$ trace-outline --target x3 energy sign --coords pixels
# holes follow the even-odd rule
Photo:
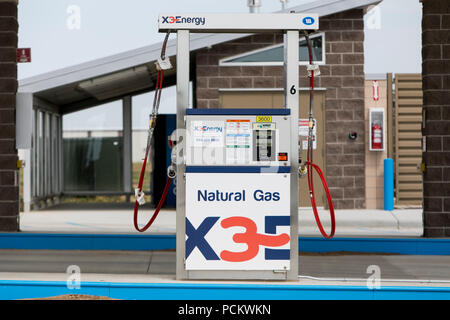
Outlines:
[[[193,24],[198,26],[199,25],[205,25],[206,19],[205,17],[189,17],[178,15],[176,16],[161,16],[161,23],[164,24]]]
[[[274,173],[216,173],[212,182],[210,173],[186,173],[186,270],[289,270],[290,264],[290,198],[289,175]]]
[[[288,30],[317,30],[319,27],[319,19],[318,14],[298,13],[257,14],[206,14],[202,13],[185,15],[187,14],[181,14],[171,13],[169,14],[161,14],[159,17],[159,31],[164,32],[168,30],[188,30],[200,32],[250,32],[255,31],[259,32],[263,30],[277,32]]]

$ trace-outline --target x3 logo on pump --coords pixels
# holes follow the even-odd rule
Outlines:
[[[290,193],[289,174],[271,173],[215,173],[212,180],[210,173],[186,173],[186,270],[289,270],[290,266]]]

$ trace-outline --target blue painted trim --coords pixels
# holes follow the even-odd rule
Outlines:
[[[290,173],[290,166],[186,166],[186,173]]]
[[[167,235],[113,234],[60,234],[28,233],[0,233],[0,249],[14,249],[69,250],[133,250],[137,251],[144,250],[157,250],[174,249],[176,245],[176,240],[175,235]]]
[[[450,239],[435,239],[413,238],[342,238],[336,237],[330,240],[322,238],[306,237],[301,237],[299,240],[299,251],[310,252],[334,252],[343,251],[369,253],[388,253],[412,255],[450,255]]]
[[[371,289],[366,286],[298,285],[246,284],[184,283],[125,283],[103,282],[80,282],[80,289],[68,289],[65,281],[30,281],[0,280],[0,300],[7,300],[44,297],[49,297],[66,294],[85,294],[109,297],[117,299],[137,300],[248,300],[250,296],[252,300],[343,300],[393,300],[397,299],[406,300],[450,300],[450,287],[428,287],[388,286],[377,289]]]
[[[246,108],[238,109],[233,109],[186,109],[186,115],[257,115],[255,116],[264,115],[279,115],[283,116],[286,115],[290,115],[290,109],[263,109],[265,108],[257,109],[244,109]]]
[[[0,233],[0,249],[19,249],[78,250],[128,250],[135,251],[176,249],[176,235],[134,234],[55,234],[33,233]],[[336,237],[330,240],[316,237],[299,237],[299,252],[335,252],[342,251],[368,253],[390,253],[410,255],[450,255],[450,239],[399,238],[344,238]]]

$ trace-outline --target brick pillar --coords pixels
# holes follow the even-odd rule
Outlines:
[[[333,200],[334,208],[339,209],[361,209],[366,207],[365,196],[365,124],[364,113],[365,99],[364,88],[365,84],[364,69],[364,26],[362,9],[355,9],[320,18],[320,28],[325,31],[327,51],[326,58],[326,66],[321,67],[321,75],[318,80],[317,86],[327,88],[326,95],[326,174]],[[357,132],[358,138],[353,141],[349,139],[349,132]]]
[[[423,161],[427,167],[424,176],[424,235],[428,237],[450,237],[450,2],[446,0],[423,0],[423,7],[422,34],[423,78],[424,106],[425,113],[423,135],[426,139],[426,150],[423,154]]]
[[[18,188],[16,184],[17,164],[18,157],[15,145],[15,113],[17,85],[17,75],[16,52],[18,40],[17,0],[0,0],[0,231],[17,231],[19,227],[18,222],[18,213],[19,199]]]

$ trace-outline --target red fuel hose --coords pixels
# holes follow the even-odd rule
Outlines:
[[[139,228],[138,223],[138,213],[140,204],[137,199],[135,202],[134,209],[134,218],[133,220],[135,229],[140,232],[144,232],[152,225],[165,201],[167,194],[169,188],[171,183],[171,178],[168,178],[162,195],[156,209],[148,223],[142,228]],[[140,175],[138,186],[139,192],[142,191],[146,165],[147,163],[150,146],[148,142],[145,156]],[[163,79],[163,70],[159,70],[158,74],[156,86],[155,96],[158,102],[159,102],[161,96],[161,92]]]
[[[307,160],[305,164],[307,168],[308,182],[310,197],[311,202],[316,222],[319,229],[323,237],[329,239],[333,237],[335,232],[335,218],[334,207],[332,201],[332,199],[326,179],[320,167],[313,163],[313,142],[309,136],[307,155]],[[324,229],[319,216],[316,204],[313,179],[313,169],[317,172],[320,178],[327,197],[328,204],[330,212],[331,224],[331,229],[330,234],[327,234]],[[314,70],[311,70],[310,85],[310,121],[312,121],[312,113],[314,93]],[[312,48],[308,33],[305,33],[309,54],[309,62],[312,66]],[[312,130],[310,128],[310,135],[312,134]]]
[[[170,177],[166,183],[164,191],[156,209],[152,217],[148,223],[141,229],[138,225],[138,213],[140,204],[137,199],[135,202],[134,209],[134,216],[133,220],[135,229],[140,232],[144,232],[152,225],[165,201],[168,189],[170,185]],[[150,149],[150,141],[148,141],[143,164],[141,170],[138,186],[139,192],[142,192],[143,184],[148,157]],[[160,97],[162,86],[163,74],[163,70],[158,71],[156,86],[155,89],[155,103]]]
[[[156,119],[158,112],[161,97],[164,69],[158,68],[157,80],[155,88],[155,93],[154,97],[152,115],[151,115],[149,132],[143,165],[142,166],[137,190],[136,199],[134,207],[134,215],[133,220],[135,229],[140,232],[144,232],[152,225],[164,203],[171,183],[171,178],[167,179],[163,193],[153,214],[150,220],[143,228],[139,228],[138,221],[138,215],[140,203],[139,202],[138,197],[143,196],[142,192],[143,184],[148,157],[150,151],[152,138],[154,129],[156,124]],[[169,36],[170,33],[167,33],[164,41],[161,53],[161,59],[165,60],[165,55],[166,47]]]

